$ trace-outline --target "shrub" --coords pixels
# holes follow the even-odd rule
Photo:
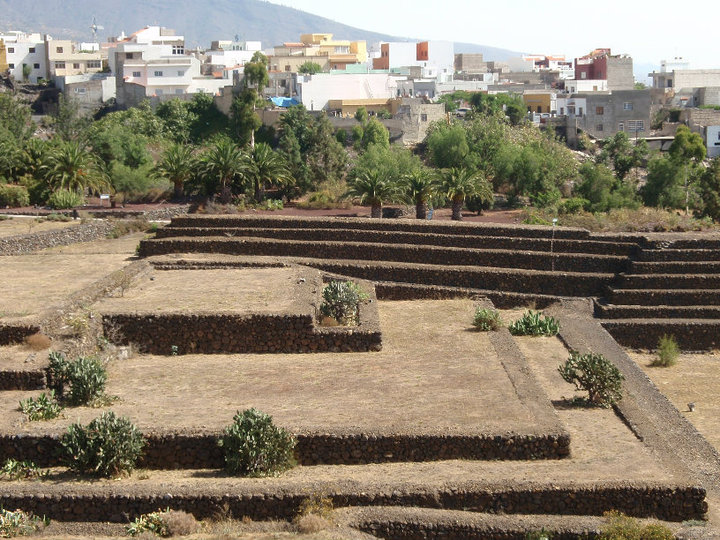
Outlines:
[[[11,207],[24,207],[30,205],[30,198],[28,190],[25,186],[9,184],[2,184],[0,187],[0,207],[10,206]]]
[[[15,480],[37,478],[41,478],[47,474],[41,471],[33,461],[19,461],[12,458],[8,458],[0,469],[0,477],[6,477],[10,480]]]
[[[660,338],[658,346],[657,356],[651,364],[652,366],[667,367],[675,365],[680,352],[677,342],[673,336],[664,335]]]
[[[60,441],[66,465],[72,470],[80,473],[108,477],[131,472],[142,452],[145,442],[142,435],[127,417],[117,417],[112,411],[108,411],[92,421],[86,426],[75,424],[70,425],[67,432],[63,435]]]
[[[25,338],[24,342],[27,347],[34,351],[39,351],[47,349],[51,346],[51,341],[49,337],[39,332],[29,336]]]
[[[154,513],[143,514],[138,517],[131,523],[126,526],[126,531],[129,536],[136,536],[148,532],[159,536],[166,537],[170,536],[168,528],[163,518],[164,512],[159,511]]]
[[[54,391],[50,390],[49,394],[43,393],[36,399],[31,397],[19,402],[20,410],[27,416],[29,421],[47,420],[55,418],[59,416],[62,410],[61,405],[56,401]]]
[[[602,528],[602,532],[598,537],[599,540],[674,540],[675,536],[671,530],[663,525],[659,524],[649,524],[643,525],[638,520],[624,515],[618,512],[609,512],[604,515],[608,520],[608,524]]]
[[[68,362],[64,354],[59,351],[51,351],[48,356],[49,361],[49,365],[47,369],[48,379],[48,385],[55,393],[58,397],[62,397],[64,392],[64,385],[67,380]]]
[[[487,331],[496,330],[503,325],[499,312],[495,309],[491,309],[478,307],[475,312],[472,325],[480,331]]]
[[[621,388],[624,378],[618,369],[608,360],[600,354],[590,353],[581,354],[576,352],[572,352],[570,358],[562,365],[558,367],[558,371],[566,382],[575,384],[576,389],[588,392],[587,403],[603,407],[610,406],[622,398]]]
[[[112,239],[116,239],[135,232],[146,232],[150,230],[151,226],[147,220],[139,218],[138,219],[128,220],[119,220],[113,223],[112,229],[108,232],[107,237]]]
[[[48,205],[54,209],[69,209],[81,206],[84,202],[84,197],[77,192],[65,190],[58,190],[50,195],[48,199]]]
[[[523,314],[522,318],[516,321],[509,326],[510,333],[514,335],[525,336],[555,336],[559,331],[560,326],[557,320],[550,316],[546,316],[538,312],[528,310]]]
[[[532,531],[527,533],[525,536],[525,540],[552,540],[553,534],[549,531],[544,528],[540,530]]]
[[[313,534],[330,528],[333,524],[327,519],[315,514],[308,514],[299,517],[295,522],[298,531],[302,534]]]
[[[589,205],[589,201],[587,199],[576,197],[567,199],[560,203],[558,207],[558,213],[562,215],[572,214],[576,214],[581,212]]]
[[[218,443],[224,451],[226,467],[231,474],[246,476],[268,476],[277,474],[294,466],[294,454],[295,440],[292,435],[285,430],[273,425],[271,416],[254,409],[248,409],[234,416],[234,423],[226,428]]]
[[[71,217],[65,214],[52,213],[52,214],[47,215],[44,219],[45,221],[54,222],[67,222],[72,221]]]
[[[265,199],[262,203],[258,205],[258,209],[263,210],[279,210],[283,209],[283,203],[281,199]]]
[[[0,537],[7,538],[18,536],[30,535],[34,533],[43,526],[47,525],[47,521],[32,514],[21,510],[11,511],[0,508]]]
[[[367,295],[354,282],[331,281],[323,290],[322,294],[323,298],[323,302],[320,307],[320,313],[325,316],[334,318],[339,323],[343,325],[350,325],[358,323],[359,309],[359,303],[367,299]]]
[[[102,361],[93,357],[81,357],[67,364],[66,378],[69,385],[69,394],[66,400],[72,405],[86,405],[103,396],[107,378],[107,374],[106,369]]]

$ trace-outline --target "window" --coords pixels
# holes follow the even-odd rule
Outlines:
[[[185,53],[184,49],[184,45],[173,45],[172,48],[172,54],[175,55],[184,55]]]
[[[628,131],[631,132],[635,132],[644,131],[644,121],[642,120],[630,120],[632,121],[628,121]]]
[[[56,53],[61,54],[64,52],[63,47],[56,47]]]
[[[603,124],[597,124],[596,127],[596,131],[598,132],[602,132],[603,130]]]
[[[162,77],[163,75],[163,71],[154,71],[154,76],[157,77]]]
[[[573,106],[568,106],[568,115],[575,115],[575,107]]]
[[[8,64],[9,68],[9,69],[13,69],[15,68],[15,64],[14,63],[10,63]]]
[[[587,77],[587,73],[585,72],[581,72],[581,79],[586,79]]]
[[[73,63],[73,69],[80,69],[80,63]]]
[[[175,89],[175,94],[180,95],[184,94],[183,89],[177,88],[179,89]]]
[[[623,110],[633,110],[633,106],[632,102],[624,102],[623,105]]]
[[[177,76],[179,77],[183,77],[185,73],[183,70],[178,70],[177,72]]]
[[[623,132],[621,131],[625,131],[624,128],[624,123],[622,122],[621,121],[618,125],[618,131]]]
[[[578,107],[578,116],[581,117],[583,116],[583,109],[582,107]]]
[[[29,49],[29,53],[31,53],[31,54],[36,52],[36,48],[34,47],[30,47]]]
[[[604,107],[600,106],[597,106],[596,109],[596,115],[604,115]]]
[[[100,60],[91,60],[87,62],[87,67],[91,69],[98,69],[102,67],[101,62]]]
[[[667,86],[668,88],[672,88],[673,84],[672,83],[672,79],[668,79],[667,82]]]
[[[427,114],[423,113],[420,115],[422,123],[423,122],[427,122],[428,119]]]
[[[127,53],[126,54],[126,59],[133,59],[134,57],[134,53],[130,52],[129,52]]]
[[[158,96],[163,95],[163,90],[161,89],[157,89],[156,91],[156,95]]]
[[[135,72],[132,72],[132,77],[137,78],[141,77],[141,72],[137,71],[133,71]]]
[[[14,53],[15,51],[14,47],[8,47],[7,52],[10,53]]]
[[[565,115],[565,111],[564,107],[561,107],[560,110],[560,115],[563,116]]]
[[[537,108],[536,112],[538,113],[542,113],[542,106],[537,106]]]
[[[86,88],[82,87],[84,88],[76,88],[74,89],[75,93],[81,94],[85,94],[86,92]]]
[[[285,71],[288,72],[292,71],[291,70],[291,66],[290,65],[286,65],[285,67]]]
[[[40,64],[38,63],[34,63],[33,66],[34,69],[40,69]]]
[[[65,69],[65,62],[55,62],[55,69]]]

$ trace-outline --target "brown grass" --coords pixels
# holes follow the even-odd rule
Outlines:
[[[35,218],[25,218],[15,217],[12,219],[0,221],[0,237],[4,237],[42,232],[72,227],[80,224],[80,220],[75,220],[67,222],[44,221],[40,222]]]
[[[52,343],[51,339],[47,336],[41,333],[37,333],[30,336],[26,337],[24,341],[27,348],[33,351],[40,351],[44,350],[49,349]]]
[[[302,516],[296,521],[296,525],[299,532],[304,534],[311,533],[316,533],[331,527],[332,523],[328,520],[316,514],[309,514]]]
[[[196,533],[200,529],[200,524],[193,515],[187,512],[174,510],[171,510],[163,514],[163,520],[167,526],[171,536],[184,536]]]

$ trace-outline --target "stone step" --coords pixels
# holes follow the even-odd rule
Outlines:
[[[609,287],[607,297],[609,303],[617,305],[640,305],[663,306],[711,306],[720,305],[720,296],[717,289],[629,289]]]
[[[488,250],[409,245],[405,244],[377,244],[358,242],[346,242],[277,240],[267,238],[176,237],[162,239],[142,240],[140,246],[140,255],[145,257],[175,253],[212,253],[238,255],[309,257],[319,259],[359,259],[375,261],[391,261],[404,263],[484,267],[518,268],[532,270],[553,270],[563,272],[617,273],[625,270],[628,261],[626,257],[585,254],[547,253],[532,251]]]
[[[610,304],[606,305],[595,303],[595,313],[597,317],[608,319],[638,319],[642,318],[659,319],[720,319],[720,306],[677,306],[657,305],[653,306],[633,305],[616,305]]]
[[[327,241],[358,242],[388,244],[403,244],[484,249],[524,250],[563,253],[572,253],[627,256],[634,254],[638,249],[637,244],[630,242],[567,239],[533,238],[502,236],[461,235],[396,231],[386,231],[343,229],[264,228],[244,227],[213,228],[165,227],[157,230],[155,238],[188,237],[251,237],[303,241]]]
[[[669,290],[686,289],[718,289],[718,294],[720,294],[720,274],[696,274],[686,273],[684,274],[625,274],[619,277],[617,288],[640,289],[665,289]]]
[[[5,508],[21,509],[56,521],[87,522],[105,521],[126,523],[141,514],[168,508],[192,513],[198,519],[214,517],[221,508],[234,518],[246,517],[254,520],[291,519],[297,515],[301,504],[314,493],[330,498],[335,507],[409,507],[417,509],[451,510],[510,515],[547,514],[559,516],[600,516],[607,511],[614,510],[636,517],[650,517],[673,522],[704,518],[707,507],[704,488],[683,482],[573,481],[560,474],[545,481],[527,482],[512,475],[500,482],[486,481],[478,467],[461,462],[445,462],[438,467],[454,466],[456,470],[467,470],[468,476],[449,485],[437,474],[444,469],[406,464],[403,471],[372,466],[353,468],[321,467],[316,470],[294,470],[277,478],[262,479],[230,477],[220,471],[196,470],[165,472],[150,471],[147,479],[139,482],[134,477],[90,482],[63,481],[61,475],[57,480],[41,482],[17,482],[0,492],[0,505]]]
[[[683,261],[647,262],[634,261],[630,264],[629,273],[636,274],[720,274],[720,261],[697,262]]]
[[[313,229],[319,228],[386,231],[398,231],[441,234],[525,237],[549,238],[553,233],[551,227],[545,226],[517,225],[502,225],[479,223],[445,222],[407,219],[381,219],[330,217],[269,216],[212,215],[199,215],[195,214],[174,217],[169,227],[214,227],[296,228]],[[590,239],[590,233],[584,229],[555,227],[554,238],[581,239]]]
[[[685,261],[692,262],[715,261],[720,261],[720,250],[714,249],[659,249],[655,250],[649,249],[643,249],[638,252],[637,257],[637,261],[656,262]]]
[[[706,351],[720,348],[720,320],[714,319],[658,319],[654,320],[642,319],[606,319],[601,321],[602,325],[621,346],[637,349],[647,349],[649,344],[657,344],[662,336],[667,335],[674,336],[682,351]]]

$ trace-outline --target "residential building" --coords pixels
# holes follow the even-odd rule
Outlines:
[[[510,58],[506,62],[512,72],[558,72],[558,79],[569,79],[574,78],[575,70],[572,61],[567,61],[563,55],[523,55],[522,57]]]
[[[561,97],[557,97],[557,105],[558,115],[566,116],[568,120],[568,127],[575,126],[595,138],[605,138],[614,135],[618,132],[624,131],[632,137],[646,137],[650,130],[651,90],[622,90],[610,92],[593,92]]]
[[[398,81],[403,80],[403,77],[396,77],[386,73],[367,73],[363,74],[343,73],[321,73],[313,75],[307,75],[297,74],[296,79],[296,85],[299,99],[309,111],[327,110],[329,100],[370,99],[387,99],[397,97],[398,93]]]
[[[557,108],[557,103],[556,92],[545,90],[528,90],[523,93],[522,98],[527,108],[528,112],[544,114],[556,114]]]
[[[109,57],[111,70],[116,75],[117,91],[117,100],[120,105],[128,106],[148,97],[156,97],[162,99],[196,93],[206,93],[217,94],[222,87],[232,85],[232,70],[223,70],[216,76],[202,76],[201,71],[201,62],[196,56],[186,53],[184,37],[177,34],[172,30],[156,26],[149,26],[127,37],[117,39]]]
[[[5,33],[0,33],[0,38],[5,46],[5,62],[10,74],[15,80],[36,83],[49,77],[46,53],[46,46],[44,38],[38,33],[27,33],[19,31],[12,31]]]
[[[311,62],[320,65],[322,71],[337,70],[345,69],[349,65],[367,62],[367,46],[365,41],[333,40],[333,34],[328,33],[302,34],[299,42],[287,42],[279,46],[274,47],[272,54],[268,57],[270,64],[270,71],[298,72],[301,65],[307,62]]]
[[[85,73],[87,74],[65,76],[56,78],[56,85],[64,94],[67,98],[72,100],[78,104],[81,109],[92,111],[96,110],[101,104],[106,102],[112,98],[116,98],[116,82],[115,77],[107,73]]]
[[[9,69],[7,61],[6,51],[6,47],[3,40],[0,38],[0,73],[5,73]]]
[[[242,67],[251,60],[254,54],[262,50],[261,41],[212,41],[210,50],[205,52],[205,61],[203,65],[203,72],[207,74],[215,71],[229,68]]]
[[[652,84],[653,88],[669,90],[677,92],[696,88],[709,87],[720,87],[720,69],[701,69],[697,70],[689,69],[690,64],[681,57],[677,57],[670,61],[664,60],[661,61],[661,68],[659,72],[653,72],[647,75],[653,79]]]
[[[634,90],[633,62],[631,57],[627,55],[612,55],[609,48],[595,49],[587,55],[583,57],[575,59],[575,72],[574,79],[579,80],[607,80],[607,89],[611,91],[618,90]]]
[[[456,73],[476,74],[485,73],[488,71],[488,67],[487,62],[485,62],[482,53],[460,53],[455,54],[454,69]]]
[[[704,143],[707,149],[707,157],[712,158],[720,156],[720,111],[711,109],[690,108],[681,112],[679,120],[690,128],[690,130],[701,135]]]
[[[84,74],[87,73],[96,73],[103,70],[103,59],[99,50],[84,50],[69,40],[56,40],[46,35],[46,44],[48,68],[50,78]]]
[[[434,78],[441,82],[451,82],[455,69],[454,43],[445,41],[426,41],[417,43],[411,42],[384,42],[380,44],[380,56],[373,59],[373,69],[384,70],[415,66],[422,68],[421,78]]]

